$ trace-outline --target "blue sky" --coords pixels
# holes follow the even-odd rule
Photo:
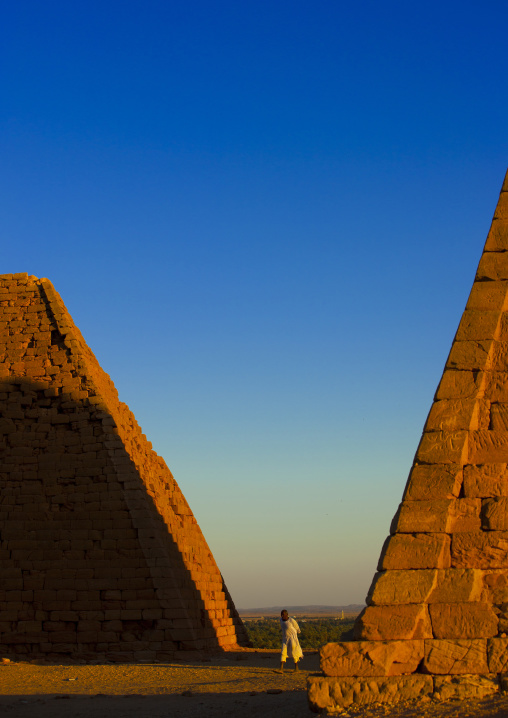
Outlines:
[[[203,530],[238,607],[313,603],[342,604],[363,601],[402,491],[447,353],[466,301],[508,162],[508,97],[505,64],[507,8],[504,2],[346,2],[342,0],[247,2],[69,2],[28,0],[4,5],[0,33],[0,189],[1,273],[25,271],[52,280],[93,351],[178,481]]]

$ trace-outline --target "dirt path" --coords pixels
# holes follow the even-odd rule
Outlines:
[[[291,669],[281,675],[278,671],[279,651],[252,651],[227,654],[204,662],[164,664],[92,665],[36,665],[25,663],[0,665],[0,716],[7,718],[234,718],[314,718],[307,705],[306,682],[308,675],[318,673],[320,660],[316,653],[305,656],[301,671],[295,674]],[[430,702],[417,705],[350,709],[342,716],[408,718],[508,718],[508,698],[501,696],[490,700],[447,703]]]

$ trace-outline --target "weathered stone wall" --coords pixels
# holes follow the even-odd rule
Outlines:
[[[343,707],[352,702],[389,701],[434,694],[443,697],[486,694],[504,687],[501,677],[508,659],[508,179],[507,173],[472,289],[427,420],[401,504],[393,520],[367,599],[367,606],[354,625],[355,642],[328,645],[322,652],[323,678],[310,680],[309,696],[314,709]],[[366,677],[356,684],[352,677]]]
[[[88,658],[106,657],[116,660],[167,660],[184,651],[225,649],[248,639],[212,555],[188,505],[163,460],[154,453],[127,406],[119,401],[115,388],[87,346],[50,282],[22,274],[0,276],[0,652],[5,655],[16,654],[59,656],[66,654]]]

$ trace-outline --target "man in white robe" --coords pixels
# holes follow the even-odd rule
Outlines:
[[[281,671],[283,671],[286,660],[289,654],[293,658],[295,665],[295,671],[298,671],[298,661],[303,657],[303,653],[299,643],[298,636],[300,629],[295,619],[289,617],[287,610],[282,610],[280,622],[282,631]]]

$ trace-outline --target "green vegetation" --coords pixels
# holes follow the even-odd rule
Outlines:
[[[301,630],[299,638],[303,651],[318,649],[326,643],[340,641],[342,634],[351,629],[355,621],[348,619],[325,618],[319,619],[299,617],[297,621]],[[254,648],[269,648],[276,649],[281,647],[281,632],[279,619],[265,619],[261,620],[243,620],[251,642]]]

